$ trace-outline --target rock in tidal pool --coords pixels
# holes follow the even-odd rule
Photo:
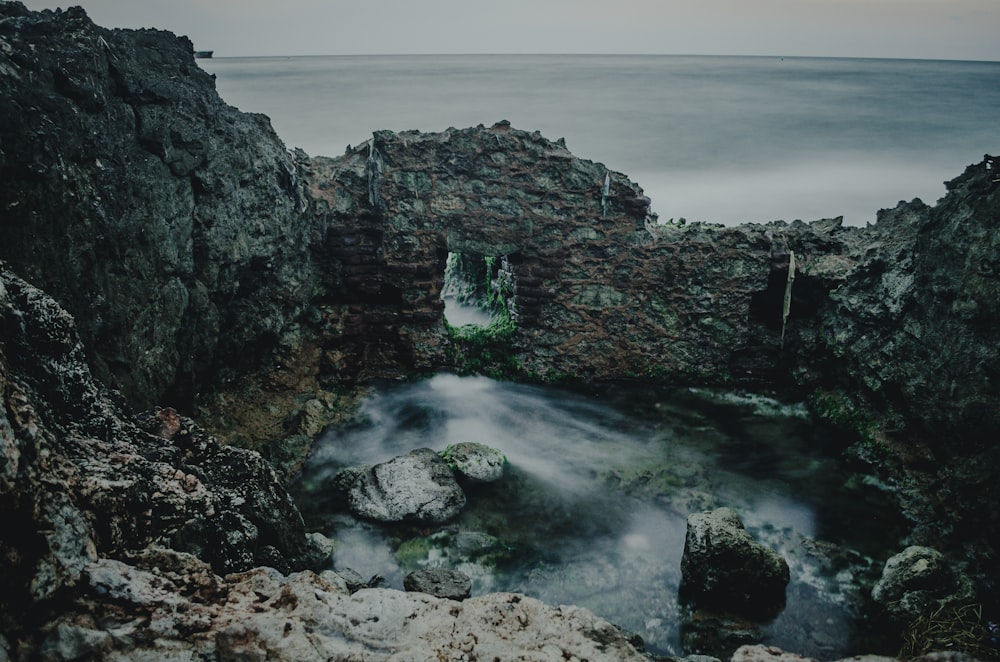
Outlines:
[[[501,451],[483,444],[471,442],[465,442],[447,446],[441,455],[454,470],[461,476],[475,482],[493,482],[502,478],[507,460],[505,456]]]
[[[791,576],[786,560],[774,551],[756,542],[745,530],[742,522],[732,509],[720,508],[709,512],[692,514],[688,517],[685,546],[681,563],[681,596],[701,606],[725,606],[730,609],[745,612],[749,615],[774,614],[784,606],[785,590]]]
[[[348,507],[357,516],[383,522],[395,522],[411,520],[439,523],[455,517],[465,505],[466,498],[447,463],[436,453],[429,449],[417,449],[406,455],[397,457],[358,473],[348,489]]]
[[[463,573],[453,570],[442,568],[429,568],[415,571],[406,576],[404,580],[404,587],[406,591],[427,593],[436,597],[461,601],[471,596],[471,579]]]

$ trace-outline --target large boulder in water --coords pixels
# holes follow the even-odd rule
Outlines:
[[[466,498],[447,463],[434,451],[425,448],[415,450],[404,456],[397,457],[358,473],[348,489],[348,504],[351,511],[358,516],[384,522],[415,520],[429,522],[443,522],[457,515],[465,504]]]
[[[964,605],[974,600],[975,592],[970,579],[957,569],[937,550],[922,546],[911,546],[888,559],[884,567],[882,576],[873,588],[872,597],[875,602],[881,605],[894,620],[903,623],[912,622],[922,615],[933,612],[943,607]]]
[[[681,563],[681,596],[700,606],[723,608],[729,611],[772,614],[784,605],[784,595],[790,576],[788,564],[779,554],[755,541],[744,528],[742,521],[732,509],[720,508],[713,511],[693,514],[688,517],[685,546]]]

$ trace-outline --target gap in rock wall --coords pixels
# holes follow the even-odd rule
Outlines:
[[[511,261],[508,256],[487,256],[474,253],[449,252],[441,295],[445,308],[444,314],[449,325],[456,327],[470,326],[486,328],[503,316],[516,318],[516,279]]]

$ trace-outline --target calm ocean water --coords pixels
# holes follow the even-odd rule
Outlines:
[[[945,193],[943,184],[986,153],[1000,153],[1000,62],[685,56],[474,56],[343,56],[279,58],[220,58],[200,61],[217,79],[221,96],[242,110],[265,113],[286,143],[314,155],[337,155],[380,129],[434,131],[510,120],[516,128],[541,131],[549,139],[564,137],[573,153],[625,173],[644,188],[660,216],[732,224],[749,221],[813,219],[842,215],[850,225],[875,221],[876,211],[918,196],[930,205]]]

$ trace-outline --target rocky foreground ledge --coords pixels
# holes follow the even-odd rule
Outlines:
[[[307,533],[283,486],[323,426],[342,412],[340,389],[374,378],[401,378],[444,369],[550,382],[623,380],[792,390],[857,440],[853,449],[895,486],[914,525],[912,541],[942,550],[978,581],[979,600],[996,602],[1000,404],[1000,180],[997,159],[988,156],[948,184],[948,194],[933,208],[916,200],[882,212],[872,228],[845,228],[836,219],[726,227],[659,223],[637,184],[600,164],[575,158],[564,144],[502,123],[433,134],[381,131],[334,159],[287,151],[263,116],[241,113],[218,98],[211,77],[195,65],[190,42],[165,32],[104,30],[78,10],[32,13],[16,2],[0,3],[0,389],[5,414],[0,419],[0,658],[156,657],[425,659],[523,655],[528,658],[630,659],[640,655],[621,632],[582,609],[548,607],[519,595],[482,596],[462,603],[374,589],[351,593],[326,568],[330,541]],[[454,334],[443,318],[441,296],[449,253],[500,266],[514,287],[506,294],[510,324],[474,339]],[[779,656],[774,650],[742,649],[740,660]]]

